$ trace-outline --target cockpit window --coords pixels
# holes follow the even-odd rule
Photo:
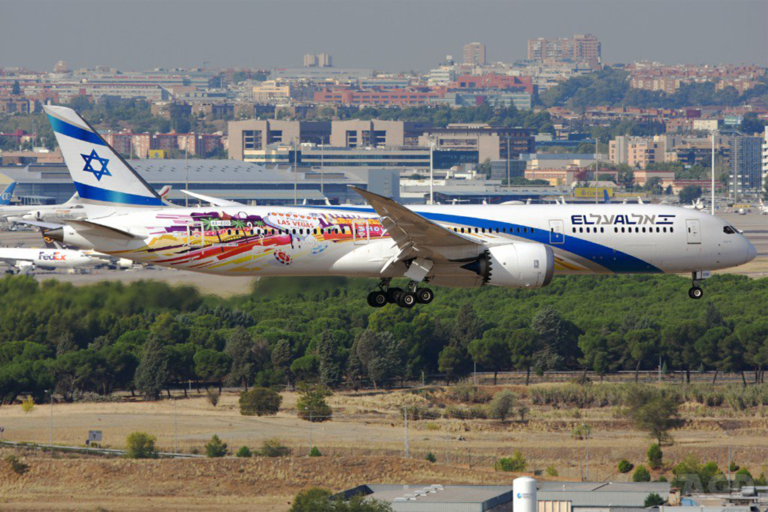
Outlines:
[[[724,226],[723,230],[725,234],[735,234],[737,231],[732,226],[728,225]]]

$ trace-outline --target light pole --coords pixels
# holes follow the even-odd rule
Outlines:
[[[50,391],[50,425],[49,444],[53,445],[53,390],[47,390],[45,391]]]
[[[409,458],[409,447],[408,424],[408,410],[407,405],[404,409],[404,454],[405,458]]]
[[[189,148],[190,144],[189,141],[189,137],[187,137],[187,143],[185,151],[185,186],[186,190],[189,190],[189,179],[188,158]],[[189,196],[185,193],[185,207],[189,207]]]
[[[178,455],[177,454],[177,401],[175,398],[173,402],[174,406],[174,456]]]
[[[594,178],[595,182],[595,203],[598,204],[599,187],[598,183],[599,165],[599,138],[600,137],[596,136],[595,141],[595,161],[596,159],[595,168],[595,174]]]
[[[432,205],[434,204],[433,188],[434,172],[434,152],[435,144],[434,140],[430,138],[430,168],[429,191],[429,204]]]
[[[718,130],[712,130],[712,139],[711,148],[712,152],[711,157],[711,213],[714,217],[715,213],[715,161],[716,157],[715,144],[715,137]]]

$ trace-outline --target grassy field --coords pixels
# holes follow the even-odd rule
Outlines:
[[[61,510],[103,507],[108,510],[173,509],[285,510],[292,494],[313,484],[339,490],[365,483],[478,483],[511,482],[513,475],[493,472],[494,460],[520,450],[528,460],[528,471],[542,471],[551,466],[557,469],[560,479],[580,479],[584,474],[585,443],[570,436],[574,427],[586,422],[594,429],[589,444],[590,480],[629,480],[630,475],[617,473],[616,464],[622,457],[640,465],[651,442],[645,433],[635,431],[617,407],[583,408],[533,405],[529,387],[504,386],[517,392],[519,403],[531,407],[526,421],[466,420],[439,418],[409,422],[410,461],[403,458],[405,429],[401,414],[402,406],[450,405],[453,391],[438,386],[419,390],[335,394],[330,400],[335,416],[330,422],[310,424],[295,417],[296,393],[284,392],[283,410],[275,417],[242,417],[237,407],[237,392],[225,392],[216,408],[201,394],[173,401],[54,404],[54,443],[83,446],[89,429],[104,432],[104,447],[122,448],[127,434],[139,430],[157,436],[159,449],[173,452],[175,432],[179,451],[199,451],[214,433],[220,436],[233,452],[243,444],[257,450],[264,440],[276,437],[293,449],[293,457],[283,459],[168,460],[138,461],[34,452],[30,450],[23,454],[31,469],[26,475],[15,475],[3,463],[0,484],[0,507],[11,509],[44,509]],[[729,442],[733,460],[757,474],[767,470],[768,445],[765,441],[768,411],[760,407],[737,412],[727,406],[709,407],[686,402],[681,409],[684,426],[674,432],[674,445],[664,447],[667,476],[671,465],[690,454],[726,466]],[[50,406],[42,403],[26,414],[19,405],[3,407],[0,416],[6,440],[47,443],[50,435]],[[324,453],[321,459],[307,458],[311,440]],[[429,451],[437,456],[437,465],[423,461]],[[132,495],[147,498],[137,504]],[[486,387],[489,394],[501,388]]]

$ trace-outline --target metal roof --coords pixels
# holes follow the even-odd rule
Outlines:
[[[208,196],[235,201],[264,200],[292,200],[294,197],[294,190],[270,190],[247,188],[241,188],[236,190],[218,189],[191,190]],[[300,201],[305,199],[310,200],[324,200],[326,196],[322,194],[317,190],[305,189],[297,189],[296,196]],[[183,200],[188,197],[190,203],[197,203],[198,199],[188,196],[179,190],[172,189],[169,193],[169,199],[176,201]]]

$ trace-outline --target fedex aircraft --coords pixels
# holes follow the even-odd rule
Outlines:
[[[61,244],[49,238],[44,233],[43,237],[46,247],[42,248],[0,248],[0,262],[7,264],[10,268],[5,272],[28,274],[38,268],[47,269],[80,269],[98,264],[99,260],[93,258],[84,251]]]
[[[498,286],[516,288],[535,288],[548,285],[555,274],[690,273],[693,283],[688,295],[696,300],[704,294],[698,283],[711,271],[745,264],[757,256],[754,246],[731,225],[704,212],[663,205],[600,204],[518,205],[440,205],[405,207],[395,201],[361,189],[355,189],[370,206],[267,206],[221,205],[193,208],[167,208],[154,190],[72,109],[47,105],[45,109],[85,209],[86,219],[64,221],[62,226],[49,225],[48,237],[122,258],[184,270],[234,276],[346,276],[379,278],[379,286],[369,294],[368,303],[377,308],[393,302],[403,307],[432,302],[434,295],[427,285],[462,287]],[[390,287],[390,280],[405,277],[411,281],[406,289]]]

